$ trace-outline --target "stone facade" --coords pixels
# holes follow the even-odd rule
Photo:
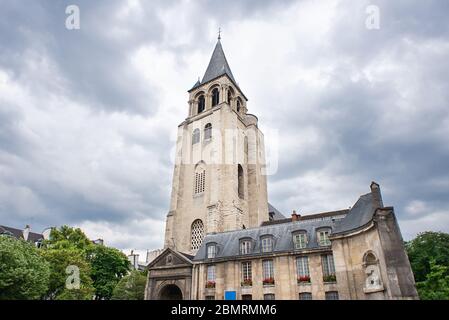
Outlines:
[[[310,299],[418,299],[414,280],[393,207],[384,207],[379,184],[372,182],[369,193],[361,196],[351,209],[300,216],[295,213],[289,218],[284,217],[268,203],[265,170],[265,154],[263,136],[257,125],[257,117],[247,113],[247,99],[236,83],[223,52],[219,40],[202,81],[198,81],[189,92],[189,115],[179,126],[170,208],[166,222],[164,251],[148,265],[148,277],[145,299],[224,299],[227,291],[235,292],[237,299],[283,299],[287,300]]]

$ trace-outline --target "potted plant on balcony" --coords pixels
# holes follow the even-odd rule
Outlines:
[[[251,286],[252,286],[252,280],[250,279],[246,279],[242,281],[241,284],[242,287]]]
[[[267,278],[263,279],[263,285],[274,285],[275,283],[275,281],[273,277],[269,277],[271,278]]]
[[[216,284],[215,281],[207,281],[205,287],[208,288],[215,288]]]
[[[299,283],[310,283],[311,281],[310,276],[306,275],[302,275],[304,276],[298,276],[297,281]]]
[[[323,276],[323,281],[326,282],[336,282],[336,275],[334,274],[331,274]]]

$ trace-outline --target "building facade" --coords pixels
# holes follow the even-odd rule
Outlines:
[[[369,193],[362,196],[351,209],[300,216],[294,212],[290,218],[286,218],[268,203],[264,141],[256,116],[248,113],[247,99],[235,80],[218,39],[205,74],[189,91],[188,117],[179,125],[170,209],[166,222],[164,250],[148,265],[148,277],[145,299],[280,299],[418,299],[413,276],[403,244],[393,207],[384,207],[379,185],[373,182]]]

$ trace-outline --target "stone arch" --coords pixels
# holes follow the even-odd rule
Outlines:
[[[364,292],[367,293],[371,293],[381,291],[384,289],[380,270],[379,261],[376,255],[372,250],[368,250],[363,256],[363,269],[365,277]]]
[[[156,292],[156,299],[161,300],[181,300],[185,299],[185,289],[183,285],[180,281],[176,280],[168,280],[161,282],[158,286]]]

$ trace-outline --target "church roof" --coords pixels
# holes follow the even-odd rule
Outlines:
[[[335,235],[344,233],[348,233],[362,228],[369,224],[372,220],[377,208],[376,202],[373,196],[373,192],[360,196],[358,200],[350,210],[342,210],[311,215],[301,216],[298,221],[294,221],[290,218],[266,222],[259,227],[220,233],[207,234],[193,261],[201,261],[206,259],[207,253],[206,247],[208,243],[216,243],[219,247],[215,258],[220,259],[236,257],[240,256],[239,249],[239,241],[243,238],[251,238],[254,242],[254,246],[252,252],[249,256],[258,256],[262,254],[260,237],[266,235],[272,235],[274,240],[273,253],[280,252],[289,252],[294,251],[293,242],[291,236],[293,232],[301,230],[307,232],[308,238],[307,249],[317,249],[324,248],[319,246],[317,236],[317,230],[324,227],[332,228],[331,235]]]
[[[217,43],[214,50],[208,66],[204,75],[202,79],[201,83],[205,83],[225,74],[232,80],[235,84],[236,82],[230,68],[224,53],[221,43],[220,39],[218,39]]]

